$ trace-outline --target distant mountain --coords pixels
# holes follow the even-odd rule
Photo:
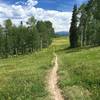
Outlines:
[[[63,31],[59,32],[56,32],[56,34],[61,35],[69,35],[69,32]]]

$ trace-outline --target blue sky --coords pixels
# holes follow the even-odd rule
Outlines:
[[[73,5],[76,4],[79,6],[83,3],[84,3],[88,0],[0,0],[0,21],[2,24],[3,20],[4,20],[8,18],[11,18],[15,24],[19,24],[17,23],[21,21],[21,20],[25,22],[30,16],[34,16],[37,20],[50,20],[53,24],[54,29],[55,27],[55,31],[68,31],[70,26],[70,22],[72,13]]]
[[[38,2],[38,4],[34,7],[37,7],[45,9],[52,10],[65,11],[72,11],[74,3],[75,4],[77,4],[79,6],[86,1],[88,0],[37,0]],[[27,2],[27,0],[0,0],[1,2],[11,5],[12,4],[16,4],[14,3],[19,2],[19,4],[24,5],[25,2]]]
[[[79,6],[84,2],[87,0],[40,0],[37,6],[37,7],[41,7],[45,9],[52,9],[60,11],[72,11],[74,3],[75,4],[77,4]]]

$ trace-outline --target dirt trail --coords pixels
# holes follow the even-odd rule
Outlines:
[[[58,66],[58,59],[56,54],[53,55],[55,55],[54,62],[54,66],[49,75],[48,86],[49,84],[49,90],[52,96],[52,99],[55,100],[64,100],[61,94],[61,92],[57,84],[58,78],[57,74]]]

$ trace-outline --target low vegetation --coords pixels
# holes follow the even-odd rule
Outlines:
[[[57,55],[58,53],[59,63],[59,67],[60,67],[58,72],[59,72],[60,79],[59,81],[59,85],[62,90],[62,92],[65,98],[65,100],[67,99],[70,100],[99,100],[100,96],[100,63],[100,47],[88,48],[82,49],[76,48],[78,49],[69,49],[65,48],[68,46],[65,44],[69,44],[66,38],[60,38],[55,40],[55,44],[59,47],[56,49]]]
[[[47,73],[47,72],[51,67],[51,61],[53,58],[52,49],[44,49],[44,50],[27,55],[9,58],[7,59],[0,59],[0,100],[49,100],[49,97],[48,92],[45,87],[45,77]]]

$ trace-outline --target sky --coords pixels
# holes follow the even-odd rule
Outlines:
[[[79,6],[83,3],[84,3],[88,0],[0,0],[0,24],[3,24],[3,21],[9,18],[12,19],[13,23],[17,25],[22,21],[25,23],[29,17],[34,16],[37,20],[41,20],[46,21],[48,20],[52,22],[53,24],[53,26],[55,30],[55,32],[66,31],[68,32],[69,30],[71,19],[72,15],[73,5],[76,4]]]

